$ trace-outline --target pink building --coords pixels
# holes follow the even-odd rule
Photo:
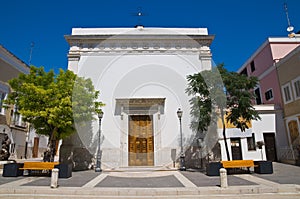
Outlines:
[[[281,95],[281,89],[275,63],[279,62],[283,58],[293,50],[300,45],[300,37],[297,35],[294,37],[268,38],[251,56],[243,65],[238,71],[238,73],[247,75],[248,76],[255,76],[259,78],[259,83],[255,90],[256,97],[257,96],[255,104],[257,105],[264,104],[272,104],[275,106],[276,120],[276,132],[258,132],[264,135],[263,136],[265,143],[266,151],[270,150],[270,153],[276,154],[275,160],[284,161],[287,159],[287,155],[290,148],[283,119],[283,110],[284,104]],[[275,143],[268,142],[268,140],[274,140]]]

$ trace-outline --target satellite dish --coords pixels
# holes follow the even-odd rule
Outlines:
[[[294,27],[293,26],[289,26],[287,29],[288,32],[292,32],[294,29]]]

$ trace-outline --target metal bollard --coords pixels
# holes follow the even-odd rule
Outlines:
[[[52,168],[51,181],[51,188],[57,188],[58,186],[58,177],[59,169],[58,168],[54,168],[53,170]]]
[[[224,168],[220,168],[219,173],[220,171],[220,184],[221,188],[226,188],[228,187],[227,176],[227,170]]]

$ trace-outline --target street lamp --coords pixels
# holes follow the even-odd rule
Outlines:
[[[180,108],[178,108],[177,113],[178,119],[179,117],[180,131],[180,145],[181,149],[180,156],[180,169],[181,171],[185,171],[186,170],[185,165],[185,157],[183,149],[183,145],[182,130],[182,125],[181,120],[183,112]]]
[[[104,112],[103,114],[102,110],[99,114],[98,112],[99,123],[98,138],[98,147],[96,161],[96,165],[95,172],[102,172],[101,165],[101,152],[100,147],[101,131],[101,121],[103,117]]]

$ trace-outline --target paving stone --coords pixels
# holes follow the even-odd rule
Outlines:
[[[208,176],[203,173],[199,172],[194,172],[184,171],[186,172],[181,172],[185,177],[189,179],[192,183],[199,187],[206,186],[220,186],[220,177],[218,176]],[[237,186],[246,185],[244,186],[253,185],[257,185],[256,183],[245,180],[235,176],[229,175],[228,176],[228,185],[231,186]]]
[[[170,176],[155,177],[139,178],[130,178],[122,177],[108,176],[95,186],[96,187],[150,187],[148,188],[155,187],[184,187],[184,185],[180,183],[176,177],[172,175],[168,175]]]
[[[24,198],[24,196],[31,198],[42,198],[44,199],[61,197],[64,198],[122,198],[181,198],[238,198],[242,195],[249,195],[249,199],[253,199],[253,197],[271,198],[273,199],[283,197],[300,198],[300,167],[291,166],[273,162],[274,174],[254,174],[228,175],[229,188],[219,188],[220,180],[219,176],[208,176],[200,172],[192,172],[166,171],[129,172],[123,172],[116,173],[108,172],[98,173],[92,170],[77,172],[73,172],[72,177],[67,179],[59,179],[59,187],[54,189],[50,189],[50,177],[6,177],[0,176],[0,198]],[[268,197],[274,194],[279,197]],[[188,183],[190,187],[186,187],[187,186],[184,182]],[[197,187],[191,187],[192,183]]]

